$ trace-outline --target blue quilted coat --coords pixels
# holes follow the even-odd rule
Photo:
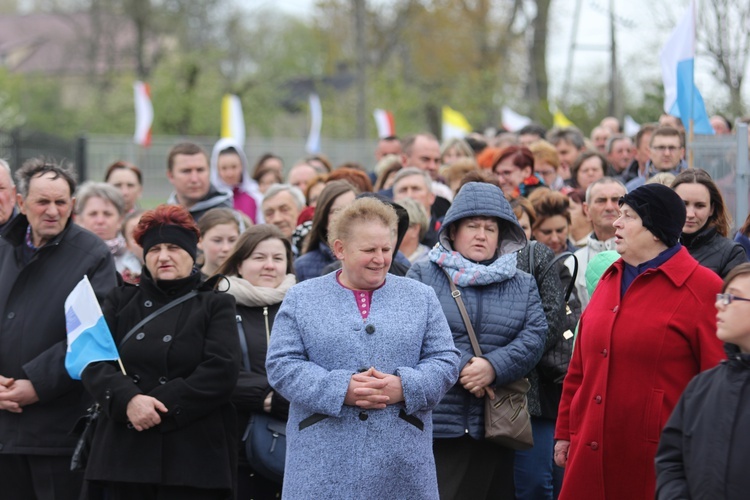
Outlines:
[[[536,284],[532,276],[518,270],[514,275],[484,286],[458,286],[479,341],[484,357],[491,363],[496,373],[495,385],[503,385],[523,377],[533,369],[542,355],[547,332],[547,325]],[[486,216],[497,217],[500,227],[498,256],[515,252],[526,245],[526,239],[509,205],[497,187],[486,183],[467,183],[460,191],[446,215],[439,236],[440,244],[449,251],[453,251],[448,231],[452,224],[467,217]],[[457,382],[449,391],[433,411],[433,434],[435,438],[453,438],[468,434],[476,440],[484,437],[484,399],[473,396]],[[429,285],[435,290],[451,329],[455,345],[461,352],[461,371],[473,355],[467,330],[451,292],[447,277],[437,265],[429,260],[413,264],[407,276]]]

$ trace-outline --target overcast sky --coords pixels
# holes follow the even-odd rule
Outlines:
[[[651,79],[660,79],[659,50],[669,36],[673,25],[682,17],[688,4],[687,0],[664,2],[648,0],[615,0],[615,13],[619,20],[616,25],[618,69],[630,82]],[[578,50],[574,51],[573,80],[586,81],[596,78],[607,81],[609,69],[609,0],[582,0],[577,39],[577,45],[600,46],[601,50]],[[553,0],[549,20],[548,65],[551,99],[560,96],[564,81],[575,11],[576,0]],[[725,98],[725,94],[716,92],[717,86],[709,73],[709,66],[706,60],[699,56],[696,61],[696,82],[707,103],[710,114],[712,105]],[[313,8],[315,0],[256,0],[268,8],[278,8],[292,14],[303,16]],[[388,3],[389,0],[368,0],[368,2]],[[640,90],[631,86],[631,92]]]

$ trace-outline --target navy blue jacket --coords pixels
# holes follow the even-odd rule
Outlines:
[[[328,246],[321,242],[317,249],[313,249],[294,260],[294,270],[298,280],[298,283],[309,279],[318,277],[325,273],[322,271],[329,265],[337,261],[336,257]]]

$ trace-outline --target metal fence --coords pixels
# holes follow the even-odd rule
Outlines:
[[[160,136],[153,139],[151,147],[143,148],[134,145],[131,136],[116,135],[90,135],[72,139],[64,139],[46,134],[16,130],[9,132],[0,132],[0,157],[6,158],[15,170],[25,159],[41,155],[73,162],[78,170],[80,180],[103,180],[106,168],[116,160],[127,160],[139,166],[144,174],[143,206],[150,207],[166,200],[172,189],[166,177],[166,160],[169,149],[178,142],[187,141],[198,143],[210,152],[217,138]],[[689,146],[693,153],[694,166],[708,171],[722,191],[734,220],[735,227],[741,226],[748,214],[750,201],[747,124],[738,124],[735,135],[723,136],[697,136]],[[287,170],[298,160],[307,156],[304,139],[280,138],[252,138],[247,139],[246,149],[248,160],[252,163],[264,153],[270,152],[282,158]],[[352,161],[360,163],[370,170],[373,166],[376,141],[323,139],[322,148],[333,165]]]
[[[166,161],[169,149],[178,142],[188,141],[200,144],[209,154],[217,138],[197,137],[162,137],[154,138],[149,148],[142,148],[134,145],[131,137],[116,136],[92,135],[86,137],[86,171],[88,179],[103,180],[106,168],[116,160],[127,160],[139,166],[144,173],[144,184],[143,205],[148,207],[166,199],[171,191],[171,186],[166,177]],[[258,138],[248,138],[245,148],[251,166],[263,154],[272,153],[282,158],[287,171],[296,161],[309,156],[305,151],[305,141],[301,139],[279,138],[268,139]],[[347,140],[323,140],[322,147],[333,166],[350,161],[358,162],[369,169],[373,167],[374,157],[375,141]]]
[[[748,124],[738,124],[734,135],[712,136],[696,136],[690,146],[693,152],[693,166],[707,171],[714,180],[724,196],[727,208],[732,215],[735,229],[742,225],[749,212],[748,207],[750,200],[748,142]]]

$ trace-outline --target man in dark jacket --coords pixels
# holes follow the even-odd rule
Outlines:
[[[17,173],[18,201],[20,212],[0,238],[0,373],[0,480],[3,498],[78,499],[82,476],[69,471],[71,454],[77,438],[69,434],[77,419],[84,414],[90,400],[80,382],[70,379],[64,365],[66,347],[65,298],[85,274],[101,297],[117,284],[113,259],[106,245],[94,235],[72,223],[70,217],[74,204],[75,181],[68,170],[58,165],[37,159],[26,162]]]
[[[2,234],[8,226],[10,222],[17,214],[17,210],[15,206],[16,202],[16,189],[12,179],[11,169],[5,160],[0,159],[0,234]]]
[[[210,209],[218,207],[233,208],[233,193],[220,191],[210,183],[210,172],[208,155],[199,145],[192,143],[181,143],[174,146],[169,152],[167,164],[167,176],[174,189],[167,202],[169,204],[184,206],[191,214],[196,222]]]

